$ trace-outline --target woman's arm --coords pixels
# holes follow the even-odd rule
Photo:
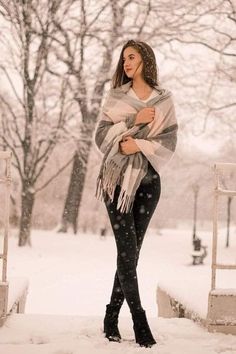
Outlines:
[[[135,142],[140,150],[153,166],[158,173],[160,170],[172,157],[176,148],[177,142],[177,136],[178,126],[176,118],[174,102],[171,97],[156,108],[156,124],[153,125],[148,135],[144,138],[137,136],[135,138]]]
[[[157,172],[161,171],[160,170],[172,157],[176,148],[177,142],[177,134],[178,126],[176,122],[174,124],[165,129],[159,134],[155,137],[144,139],[134,139],[136,144],[140,150],[150,162]]]
[[[107,149],[115,138],[121,134],[124,133],[133,126],[135,121],[136,113],[128,115],[125,120],[115,123],[104,113],[102,113],[99,120],[95,130],[94,137],[95,142],[99,150],[103,153],[105,153]]]

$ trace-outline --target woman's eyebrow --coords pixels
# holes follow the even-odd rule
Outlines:
[[[133,54],[133,56],[136,55],[132,53],[128,55],[128,57],[132,56]],[[125,57],[122,58],[125,59]]]

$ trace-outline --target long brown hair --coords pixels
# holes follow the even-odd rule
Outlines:
[[[124,50],[128,47],[133,47],[141,55],[143,62],[143,69],[142,71],[143,79],[152,87],[159,85],[158,74],[158,70],[155,55],[153,50],[147,43],[139,41],[129,40],[124,45],[121,51],[119,60],[114,74],[112,80],[112,84],[113,88],[118,87],[132,80],[132,78],[129,78],[124,71],[123,62],[123,56]]]

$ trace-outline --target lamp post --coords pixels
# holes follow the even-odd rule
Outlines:
[[[203,264],[203,261],[204,259],[207,255],[207,246],[203,246],[202,243],[201,239],[196,235],[197,212],[197,202],[199,190],[200,188],[198,184],[196,183],[191,187],[193,188],[194,196],[194,208],[193,227],[193,238],[192,243],[193,241],[193,246],[194,250],[192,254],[193,260],[193,265]]]
[[[199,185],[196,183],[194,183],[192,189],[193,187],[194,197],[194,208],[193,225],[193,241],[195,241],[196,237],[196,231],[197,215],[197,202],[199,190]]]

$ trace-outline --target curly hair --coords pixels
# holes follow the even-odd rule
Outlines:
[[[128,47],[132,47],[141,55],[143,62],[143,66],[142,75],[144,80],[152,87],[159,85],[158,73],[158,69],[154,52],[152,48],[146,43],[141,41],[129,40],[124,45],[121,51],[120,56],[115,72],[113,76],[112,81],[113,88],[118,87],[132,80],[132,79],[127,76],[124,70],[123,63],[123,56],[124,50]]]

